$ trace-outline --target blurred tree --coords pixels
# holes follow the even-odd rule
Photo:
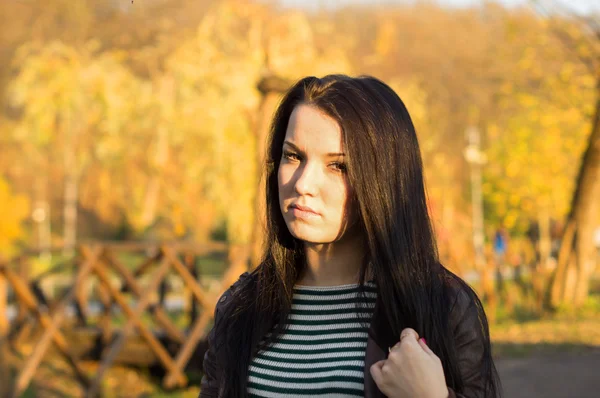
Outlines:
[[[590,280],[596,264],[593,234],[598,221],[600,201],[596,198],[600,197],[600,28],[594,20],[588,21],[575,20],[576,24],[564,19],[554,23],[556,37],[563,41],[564,46],[575,51],[582,63],[586,65],[591,75],[587,81],[590,86],[594,85],[595,100],[590,100],[591,107],[591,127],[579,168],[560,249],[556,271],[549,292],[549,304],[554,308],[564,304],[579,307],[583,305],[589,293]]]
[[[193,38],[184,41],[166,62],[166,73],[173,78],[174,86],[172,123],[168,123],[173,132],[172,140],[180,148],[181,176],[186,181],[194,181],[196,185],[188,187],[198,193],[188,198],[172,198],[181,202],[183,212],[193,211],[195,220],[210,219],[213,229],[219,220],[225,220],[228,240],[234,245],[243,246],[249,243],[254,218],[253,203],[258,182],[255,158],[256,145],[249,116],[258,106],[259,95],[256,85],[264,63],[264,55],[260,36],[263,7],[257,6],[237,7],[234,2],[223,2],[209,10]],[[197,231],[201,236],[208,237],[208,231]]]
[[[327,73],[372,74],[391,84],[408,106],[420,137],[434,217],[446,256],[466,270],[471,262],[468,175],[463,155],[465,126],[476,125],[485,133],[484,142],[490,161],[485,176],[487,222],[514,224],[513,232],[523,232],[523,220],[531,216],[541,222],[567,214],[576,171],[571,167],[583,151],[594,103],[595,72],[583,69],[578,58],[594,59],[596,52],[573,22],[561,17],[551,21],[524,10],[507,10],[491,3],[477,9],[450,10],[424,4],[379,8],[358,6],[311,14],[279,9],[261,2],[220,0],[201,2],[190,0],[131,2],[85,0],[75,6],[64,0],[50,0],[37,8],[27,2],[0,2],[0,60],[15,67],[0,71],[0,86],[10,80],[9,90],[0,102],[8,99],[12,107],[1,107],[0,169],[15,192],[29,192],[34,209],[45,208],[58,227],[57,211],[48,211],[66,201],[87,221],[79,224],[79,233],[89,233],[89,237],[102,237],[128,219],[132,229],[130,236],[144,237],[209,239],[213,229],[223,223],[231,241],[241,246],[252,240],[261,152],[264,144],[260,134],[279,100],[279,93],[262,98],[256,85],[266,76],[278,76],[288,83],[306,75],[320,76]],[[559,46],[559,41],[580,37],[569,46]],[[68,167],[70,147],[75,158],[75,167]],[[49,241],[49,221],[44,226]]]
[[[27,148],[34,164],[33,171],[36,176],[37,208],[47,213],[50,209],[47,196],[48,170],[53,162],[63,158],[62,172],[65,178],[63,202],[64,226],[63,230],[65,248],[73,247],[76,237],[79,185],[80,179],[97,155],[105,154],[111,145],[116,145],[115,136],[122,132],[121,127],[129,117],[133,99],[125,97],[132,92],[124,90],[132,77],[118,63],[118,56],[108,53],[96,56],[96,43],[90,42],[80,52],[59,42],[45,43],[31,43],[22,45],[15,60],[18,69],[8,91],[12,106],[20,110],[22,114],[19,123],[13,131],[13,138]],[[101,141],[99,136],[94,136],[93,131],[105,132],[107,140]]]
[[[25,232],[22,225],[29,215],[29,203],[26,197],[22,195],[15,195],[6,181],[0,178],[0,217],[3,221],[0,224],[0,255],[5,258],[9,258],[13,255],[16,248],[16,244],[18,240],[24,240],[25,236]]]
[[[524,234],[528,227],[528,219],[534,219],[549,228],[549,218],[561,218],[568,212],[570,196],[574,186],[575,171],[572,167],[583,151],[588,130],[590,107],[593,97],[592,77],[583,65],[557,43],[543,20],[529,22],[537,25],[527,40],[523,40],[525,32],[506,30],[507,40],[511,45],[503,50],[519,54],[514,67],[506,71],[505,81],[496,95],[495,115],[488,117],[487,132],[489,166],[485,170],[485,181],[486,209],[489,220],[496,224],[503,224],[517,234]],[[549,257],[549,246],[544,257]],[[500,56],[512,57],[501,52]]]

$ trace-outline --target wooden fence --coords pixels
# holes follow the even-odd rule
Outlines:
[[[20,344],[34,330],[38,331],[33,349],[18,368],[9,387],[0,388],[1,397],[19,397],[28,387],[36,370],[53,344],[69,365],[81,387],[83,397],[98,397],[101,380],[106,371],[116,360],[128,340],[135,336],[143,341],[152,355],[164,369],[163,386],[167,389],[187,385],[185,370],[198,345],[206,337],[212,318],[217,297],[246,269],[248,249],[232,248],[220,243],[201,245],[178,244],[108,243],[80,244],[71,268],[72,282],[60,297],[53,298],[41,289],[40,279],[32,280],[21,271],[26,268],[26,255],[10,261],[0,262],[0,374],[6,365],[7,355],[2,354],[10,349],[18,352]],[[91,329],[99,332],[103,344],[97,359],[99,364],[93,377],[87,376],[81,365],[81,356],[66,335],[78,337],[76,332]],[[211,253],[228,253],[228,268],[215,290],[200,285],[196,264],[196,258]],[[167,277],[180,280],[187,306],[183,312],[187,318],[187,325],[176,324],[165,306]],[[18,308],[16,318],[8,320],[6,293],[1,290],[3,282],[14,295],[14,307]],[[136,265],[124,263],[117,254],[143,254]],[[124,316],[123,324],[114,327],[115,309],[119,309]],[[93,298],[101,303],[96,313],[89,308]]]

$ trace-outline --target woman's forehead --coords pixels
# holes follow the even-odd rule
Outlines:
[[[292,144],[300,150],[304,151],[319,152],[323,155],[333,155],[342,152],[343,145],[341,128],[336,120],[327,115],[315,107],[303,104],[297,106],[291,114],[286,133],[285,141]]]

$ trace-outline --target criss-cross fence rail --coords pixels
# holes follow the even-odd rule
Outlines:
[[[33,279],[28,276],[27,256],[23,255],[10,261],[0,261],[0,373],[9,349],[18,353],[22,342],[34,340],[33,350],[24,356],[8,386],[0,387],[0,393],[7,397],[19,397],[27,388],[52,344],[69,365],[81,387],[82,395],[88,397],[98,396],[102,378],[108,368],[117,361],[141,364],[156,363],[164,369],[163,385],[166,389],[187,385],[185,369],[200,367],[198,345],[204,341],[212,320],[214,306],[218,297],[245,269],[248,249],[239,247],[235,248],[216,242],[208,244],[91,243],[78,246],[74,260],[62,265],[59,273],[51,272]],[[214,255],[225,259],[224,274],[211,287],[202,281],[197,270],[198,258]],[[70,278],[61,294],[52,294],[45,283],[51,275]],[[91,378],[81,366],[82,357],[98,361],[98,366]],[[138,341],[138,354],[123,354],[127,349],[127,342]],[[7,287],[11,298],[7,299],[2,286]],[[196,360],[189,362],[196,352]],[[123,260],[123,255],[128,256],[129,260]],[[144,348],[139,350],[140,340]]]

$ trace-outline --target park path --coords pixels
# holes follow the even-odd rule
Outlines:
[[[595,348],[585,353],[562,353],[538,355],[526,358],[512,359],[500,359],[495,362],[499,371],[504,391],[504,398],[600,398],[600,349]]]

